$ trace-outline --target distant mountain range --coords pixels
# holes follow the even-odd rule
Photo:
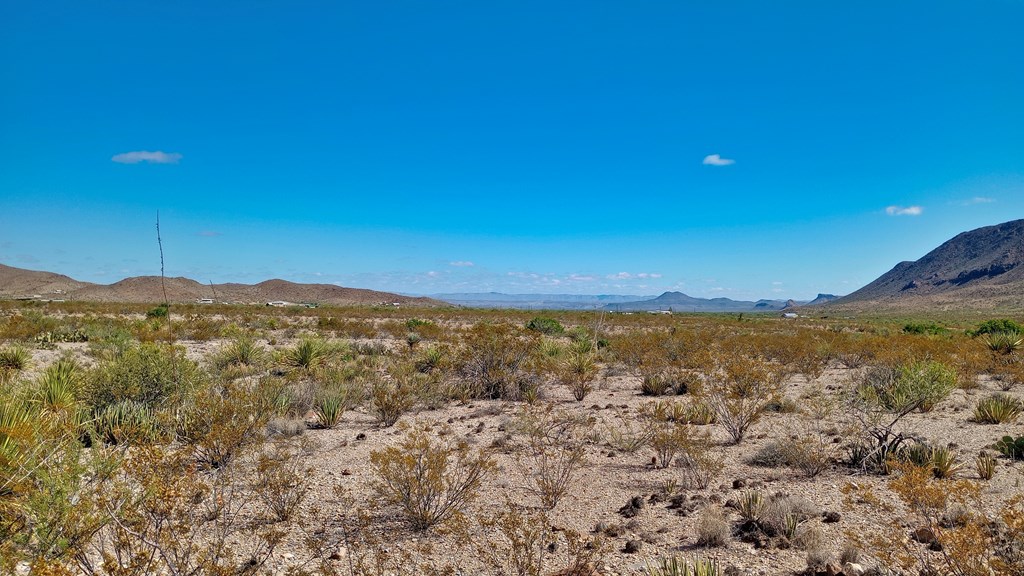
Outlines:
[[[453,304],[471,307],[527,309],[574,310],[603,310],[621,312],[654,311],[697,312],[764,312],[779,311],[802,304],[818,303],[837,298],[836,296],[820,294],[811,302],[798,303],[792,300],[773,300],[739,301],[726,298],[709,299],[692,297],[680,292],[666,292],[659,296],[545,294],[509,294],[490,292],[485,293],[436,294],[430,297]]]
[[[685,312],[762,312],[781,311],[803,304],[809,304],[788,300],[777,300],[763,299],[755,301],[734,300],[722,297],[709,299],[692,297],[680,292],[666,292],[653,299],[629,302],[608,304],[605,309],[612,311],[662,311]],[[825,301],[836,298],[832,295],[819,294],[815,301]]]
[[[437,294],[429,295],[432,298],[460,306],[489,308],[572,310],[589,310],[602,308],[609,304],[622,303],[642,300],[653,299],[654,296],[620,295],[587,295],[565,294],[507,294],[495,292],[485,293],[457,293]]]
[[[1024,220],[1015,220],[1006,223],[980,228],[959,234],[916,261],[901,262],[892,269],[864,287],[846,296],[825,305],[823,309],[848,310],[936,310],[940,311],[993,309],[1024,312]]]
[[[341,305],[394,304],[421,306],[444,306],[443,302],[423,297],[412,297],[377,291],[342,287],[329,284],[301,284],[278,279],[269,280],[253,285],[235,283],[215,284],[202,284],[194,280],[182,277],[165,278],[167,299],[172,303],[185,303],[208,299],[218,302],[254,304],[265,304],[269,302],[310,303]],[[60,274],[16,268],[0,264],[0,298],[9,298],[111,302],[157,303],[165,300],[160,276],[129,277],[109,285],[81,282]]]

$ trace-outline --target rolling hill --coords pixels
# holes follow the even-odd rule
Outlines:
[[[329,284],[301,284],[278,279],[269,280],[253,285],[234,283],[205,285],[189,278],[172,277],[165,279],[167,298],[171,303],[185,303],[207,298],[220,302],[258,304],[274,301],[282,301],[295,303],[308,302],[336,305],[361,305],[387,303],[421,306],[445,306],[443,302],[429,298],[405,296],[386,292],[343,287]],[[105,302],[156,303],[164,301],[164,287],[159,276],[146,276],[130,277],[108,285],[79,282],[69,277],[54,273],[21,269],[0,264],[0,298],[34,298],[54,300],[73,300]]]

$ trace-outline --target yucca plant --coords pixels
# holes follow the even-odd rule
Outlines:
[[[767,503],[762,493],[758,492],[746,492],[740,496],[737,506],[737,510],[744,521],[749,522],[755,522],[761,519],[767,507]]]
[[[31,356],[30,352],[21,346],[11,346],[0,349],[0,370],[8,370],[19,371],[27,369],[31,364]]]
[[[973,419],[977,422],[987,424],[996,424],[1009,422],[1013,422],[1024,409],[1024,405],[1020,400],[1003,394],[995,394],[980,400],[976,406]]]
[[[976,471],[981,479],[989,480],[994,476],[996,467],[996,460],[992,455],[987,452],[983,452],[976,457],[975,462]]]
[[[158,427],[151,411],[142,403],[130,400],[125,400],[108,406],[96,415],[93,424],[97,438],[107,444],[120,445],[135,443],[148,443],[158,438]]]
[[[994,352],[1005,354],[1010,354],[1016,352],[1024,342],[1020,332],[1019,331],[999,331],[988,334],[985,338],[985,343],[988,348]]]
[[[322,340],[314,338],[303,338],[296,346],[285,351],[284,358],[284,362],[288,365],[293,367],[311,371],[321,365],[327,360],[330,350],[326,342]]]
[[[314,409],[317,419],[317,423],[320,427],[329,429],[335,427],[340,423],[343,414],[348,407],[346,399],[343,395],[329,392],[323,394],[318,397],[315,403]]]
[[[931,453],[931,465],[934,476],[939,479],[945,479],[954,477],[963,465],[959,460],[956,450],[946,447],[937,446],[932,448]]]
[[[692,564],[687,559],[674,556],[669,558],[663,558],[653,565],[647,563],[645,569],[645,576],[717,576],[721,573],[716,561],[712,559],[695,559]]]
[[[266,356],[266,352],[258,343],[255,339],[247,335],[243,335],[237,337],[221,350],[216,359],[215,364],[221,369],[229,367],[256,367],[262,364]]]
[[[77,428],[82,423],[82,404],[79,399],[79,388],[81,383],[80,370],[78,364],[70,358],[61,358],[45,370],[36,382],[36,400],[39,404],[42,412],[53,415],[61,422]]]

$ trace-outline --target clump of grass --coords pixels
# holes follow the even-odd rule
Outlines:
[[[1024,409],[1024,404],[1018,399],[1002,394],[994,394],[979,401],[975,407],[973,419],[978,423],[989,424],[998,424],[1002,423],[1013,422]]]
[[[266,352],[255,339],[247,335],[243,335],[235,338],[228,344],[215,356],[214,361],[215,366],[220,369],[233,368],[255,368],[262,365],[266,357]]]
[[[989,452],[983,452],[976,457],[975,462],[976,471],[981,479],[990,480],[994,476],[996,468],[996,460]]]
[[[698,546],[713,547],[718,547],[725,546],[728,542],[731,532],[730,525],[723,512],[717,508],[707,508],[702,514],[695,527]]]
[[[283,356],[283,360],[286,365],[308,371],[312,371],[325,363],[329,356],[331,351],[329,345],[322,339],[306,337],[293,347],[286,350]]]

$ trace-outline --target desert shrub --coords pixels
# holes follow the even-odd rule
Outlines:
[[[252,489],[266,507],[276,522],[286,521],[294,517],[311,487],[303,480],[311,474],[312,469],[305,465],[303,457],[307,447],[300,442],[278,440],[262,451],[257,460],[252,481]]]
[[[937,479],[931,469],[908,463],[894,465],[894,474],[888,488],[899,497],[908,512],[913,538],[906,538],[904,523],[894,523],[869,535],[850,534],[858,548],[870,551],[883,566],[909,573],[972,575],[977,574],[1014,574],[1012,563],[1020,558],[1011,559],[1001,543],[1006,541],[1024,543],[1024,522],[1017,524],[1024,516],[1017,513],[1012,498],[1002,510],[1009,522],[1004,523],[1006,533],[996,538],[999,527],[980,514],[967,511],[979,509],[981,486],[975,482],[959,479]],[[872,493],[859,494],[859,501],[874,507],[884,506]],[[955,516],[958,520],[953,524],[945,521]],[[936,554],[930,549],[941,550],[942,554]]]
[[[682,484],[688,489],[704,489],[709,487],[712,481],[720,472],[723,466],[724,456],[712,452],[710,435],[706,432],[700,432],[694,431],[682,449],[676,460],[683,479]]]
[[[758,421],[769,404],[777,399],[781,384],[781,373],[778,369],[762,359],[740,356],[730,356],[719,360],[718,365],[706,388],[706,402],[715,409],[718,422],[729,434],[735,444],[741,442],[749,428]]]
[[[904,325],[902,331],[907,334],[924,335],[945,335],[949,334],[949,330],[932,322],[911,322]]]
[[[515,428],[525,433],[528,448],[527,457],[520,462],[521,470],[531,484],[530,490],[538,496],[544,509],[553,510],[563,496],[569,492],[578,473],[586,463],[585,445],[594,423],[590,420],[572,416],[566,413],[555,411],[549,406],[541,409],[525,410],[520,416]]]
[[[957,380],[956,371],[939,362],[931,361],[924,361],[903,365],[897,368],[885,366],[877,366],[867,371],[857,391],[865,401],[879,405],[892,412],[898,413],[908,409],[917,409],[923,412],[929,412],[955,388]]]
[[[661,373],[642,375],[641,382],[641,394],[648,396],[662,396],[672,389],[672,383],[666,374]]]
[[[370,459],[375,475],[373,486],[379,496],[386,502],[399,506],[405,519],[414,530],[423,531],[457,517],[477,495],[482,484],[493,476],[497,466],[489,455],[480,451],[472,451],[464,440],[432,439],[432,434],[422,426],[411,430],[398,445],[371,452]]]
[[[38,335],[57,330],[60,325],[59,320],[35,310],[25,310],[8,317],[0,325],[0,339],[16,340],[25,342],[34,340]]]
[[[646,418],[637,421],[629,416],[618,413],[614,422],[606,426],[604,432],[604,438],[608,445],[618,451],[632,454],[648,445],[654,432],[655,426]]]
[[[125,350],[112,360],[103,363],[87,375],[83,393],[87,405],[98,412],[110,405],[123,401],[135,401],[149,408],[157,408],[174,401],[204,383],[206,378],[197,365],[186,357],[184,348],[160,344],[146,343]]]
[[[729,539],[731,535],[731,528],[722,510],[716,507],[708,507],[702,513],[695,527],[697,545],[708,547],[721,547],[727,545]]]
[[[221,387],[207,386],[195,390],[174,413],[174,423],[177,439],[189,447],[199,465],[204,468],[219,469],[230,463],[235,456],[264,438],[267,423],[274,414],[282,389],[280,383],[272,379],[265,378],[255,382],[230,382]]]
[[[492,516],[482,518],[481,523],[484,528],[492,531],[496,537],[474,542],[477,554],[491,567],[501,574],[512,576],[533,576],[545,573],[544,564],[546,548],[552,540],[551,524],[545,512],[529,509],[515,504],[506,498],[504,509]]]
[[[973,417],[976,422],[988,424],[997,424],[1007,422],[1013,422],[1024,409],[1024,404],[1018,399],[1002,394],[996,394],[979,400],[975,408]]]
[[[154,319],[163,319],[168,317],[169,311],[169,306],[166,304],[162,304],[149,310],[145,314],[147,318]]]
[[[371,392],[371,405],[378,424],[383,427],[393,426],[404,413],[411,409],[415,402],[416,396],[416,389],[407,382],[379,380],[372,385]]]
[[[536,317],[527,322],[525,326],[527,330],[538,332],[547,335],[558,335],[564,333],[564,327],[555,319],[543,317]]]
[[[465,339],[465,345],[459,360],[460,370],[474,388],[474,396],[478,398],[519,400],[528,389],[535,386],[538,378],[533,365],[538,353],[539,342],[537,337],[519,332],[508,326],[479,323],[470,330]]]
[[[1024,333],[1024,327],[1012,320],[1008,319],[993,319],[982,322],[975,330],[969,331],[969,335],[975,336],[998,333],[1014,332],[1019,333]]]

